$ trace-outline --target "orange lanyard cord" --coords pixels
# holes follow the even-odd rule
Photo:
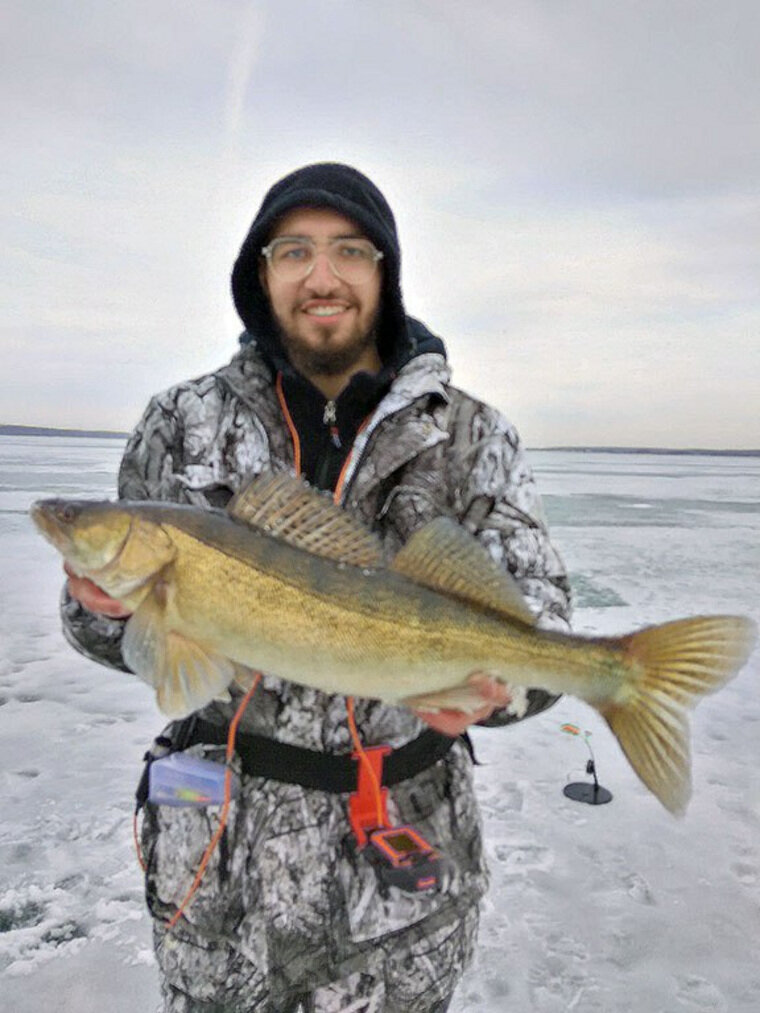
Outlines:
[[[346,700],[349,728],[355,749],[371,783],[375,800],[378,827],[383,827],[385,823],[384,810],[381,787],[373,767],[360,740],[355,720],[354,707],[354,700],[351,696]]]
[[[147,864],[144,858],[139,838],[138,827],[138,812],[136,811],[133,816],[132,827],[133,837],[133,841],[139,864],[144,872],[147,871]]]
[[[224,800],[220,815],[218,827],[207,847],[203,855],[192,884],[173,916],[166,924],[169,931],[175,926],[184,912],[198,888],[214,851],[226,827],[231,800],[232,780],[231,760],[234,754],[234,748],[238,725],[261,679],[261,672],[256,672],[252,684],[239,706],[230,724],[227,742]]]
[[[294,470],[297,475],[301,475],[301,450],[300,439],[285,399],[282,383],[282,372],[278,371],[275,384],[275,390],[292,440],[294,453]]]
[[[339,506],[347,474],[353,451],[353,446],[347,455],[339,474],[333,496],[334,502]],[[366,428],[371,418],[371,413],[362,422],[358,428],[354,440]]]

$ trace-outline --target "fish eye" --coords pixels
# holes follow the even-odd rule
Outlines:
[[[66,523],[72,523],[77,517],[79,515],[79,511],[77,507],[70,503],[66,503],[59,507],[56,512],[61,520]]]

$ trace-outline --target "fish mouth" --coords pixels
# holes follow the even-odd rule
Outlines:
[[[37,500],[31,506],[29,512],[32,520],[41,533],[49,540],[53,541],[56,534],[60,534],[60,527],[55,522],[52,514],[51,501]]]
[[[64,555],[71,549],[72,540],[67,530],[67,525],[75,518],[68,514],[75,509],[72,505],[61,500],[55,499],[35,501],[31,506],[29,512],[33,522],[43,536],[57,549]]]

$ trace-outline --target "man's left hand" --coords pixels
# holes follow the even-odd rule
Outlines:
[[[420,719],[424,721],[437,731],[445,735],[456,737],[463,733],[470,726],[488,718],[496,710],[508,705],[511,699],[508,687],[497,679],[483,672],[475,672],[469,676],[467,683],[474,690],[474,695],[482,700],[482,705],[471,711],[444,709],[429,711],[415,708],[414,711]]]

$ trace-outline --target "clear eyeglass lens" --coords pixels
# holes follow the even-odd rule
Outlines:
[[[337,276],[350,283],[359,283],[368,280],[375,271],[378,255],[372,243],[364,239],[334,240],[325,248],[330,263]],[[303,279],[310,272],[317,255],[317,247],[307,242],[284,238],[275,240],[269,246],[269,262],[274,273],[283,280],[294,281]]]

